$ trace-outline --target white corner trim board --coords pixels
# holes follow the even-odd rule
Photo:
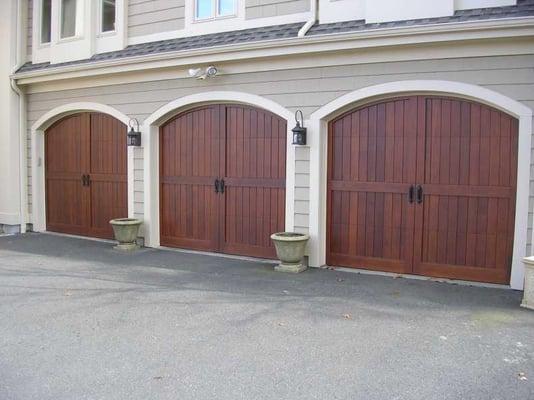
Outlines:
[[[381,97],[387,97],[402,94],[442,94],[473,100],[499,109],[519,119],[518,161],[516,206],[512,268],[510,282],[511,288],[521,290],[523,286],[524,274],[524,267],[522,260],[526,255],[528,228],[528,214],[531,154],[532,120],[533,112],[526,106],[497,92],[475,85],[452,81],[430,80],[409,80],[393,82],[366,87],[344,95],[323,106],[312,114],[308,122],[308,139],[310,147],[310,228],[311,243],[310,266],[323,266],[326,261],[326,222],[327,122],[345,110]]]
[[[45,159],[45,144],[44,135],[46,130],[54,123],[63,117],[81,112],[97,112],[107,114],[115,118],[123,123],[127,126],[130,118],[114,108],[103,104],[88,102],[77,102],[59,106],[49,111],[40,117],[31,127],[31,154],[32,188],[33,199],[32,206],[33,230],[36,232],[46,231]],[[128,177],[127,188],[128,196],[128,216],[133,217],[134,210],[134,168],[133,149],[129,147],[127,157],[127,169]],[[126,128],[124,134],[126,135],[127,131]]]
[[[159,180],[159,127],[171,117],[183,111],[203,104],[226,103],[235,103],[254,106],[271,112],[287,120],[288,124],[287,141],[286,172],[286,230],[294,230],[294,199],[295,165],[295,149],[292,143],[291,122],[294,118],[294,114],[274,101],[255,95],[241,92],[229,91],[211,91],[182,97],[168,103],[157,110],[145,120],[142,129],[142,144],[144,148],[144,199],[145,245],[152,247],[160,247]]]

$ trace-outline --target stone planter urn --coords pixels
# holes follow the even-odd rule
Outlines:
[[[307,243],[309,239],[309,235],[305,234],[289,232],[272,233],[271,238],[275,246],[277,255],[281,263],[275,267],[275,271],[294,273],[300,273],[308,268],[302,263]]]
[[[138,232],[142,221],[138,219],[132,218],[120,218],[118,219],[114,219],[109,222],[112,226],[114,233],[115,238],[119,243],[113,248],[115,249],[125,251],[132,251],[138,248],[137,242]]]
[[[527,257],[523,259],[525,267],[525,272],[524,291],[523,300],[520,306],[530,309],[534,310],[534,257]]]

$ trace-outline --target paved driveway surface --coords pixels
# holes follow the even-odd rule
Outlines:
[[[270,264],[166,251],[144,250],[132,255],[117,254],[108,243],[35,234],[24,237],[0,237],[0,400],[55,399],[307,399],[534,399],[534,312],[519,308],[520,292],[313,269],[297,276],[274,273]]]

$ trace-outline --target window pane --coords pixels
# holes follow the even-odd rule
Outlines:
[[[107,32],[115,30],[115,26],[116,0],[102,0],[102,32]]]
[[[235,4],[235,0],[219,0],[219,4],[218,15],[221,16],[233,15],[235,12],[235,8],[234,10]]]
[[[196,18],[198,19],[202,19],[209,18],[213,16],[213,9],[212,5],[214,0],[196,0]]]
[[[51,0],[43,0],[41,4],[42,4],[41,11],[41,34],[40,43],[49,43],[51,39]]]
[[[77,0],[61,0],[61,37],[64,38],[75,36],[76,32],[76,6]]]

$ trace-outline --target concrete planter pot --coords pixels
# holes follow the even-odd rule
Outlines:
[[[521,306],[529,309],[534,310],[534,257],[527,257],[523,259],[525,267],[525,272],[524,291],[523,300]]]
[[[117,219],[114,219],[109,222],[112,226],[114,233],[115,239],[120,243],[113,248],[124,251],[130,251],[138,249],[137,240],[138,234],[140,226],[143,222],[141,220],[133,218],[121,218]]]
[[[275,271],[294,273],[299,273],[306,270],[306,266],[302,264],[307,243],[309,239],[309,235],[298,233],[288,232],[272,233],[271,238],[275,246],[277,255],[281,263],[275,267]]]

